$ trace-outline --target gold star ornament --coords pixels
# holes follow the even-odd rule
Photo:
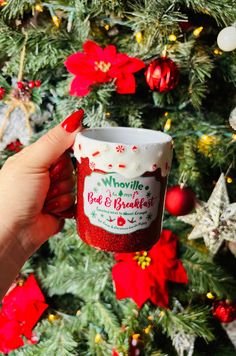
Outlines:
[[[194,239],[203,238],[207,247],[213,255],[217,253],[224,241],[236,242],[236,203],[230,204],[226,186],[224,174],[221,174],[209,199],[208,202],[200,202],[196,208],[196,212],[185,216],[180,216],[178,219],[195,227],[187,238],[191,240]]]

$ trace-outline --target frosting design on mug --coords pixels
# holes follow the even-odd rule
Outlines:
[[[167,176],[171,166],[173,146],[172,139],[169,135],[165,135],[165,141],[153,143],[137,145],[120,144],[111,142],[107,142],[95,140],[91,140],[82,134],[78,132],[74,145],[74,153],[77,160],[81,163],[81,158],[89,158],[89,165],[91,170],[98,169],[108,173],[113,172],[118,173],[125,178],[132,179],[136,178],[142,175],[146,172],[152,172],[159,168],[160,168],[162,176]]]

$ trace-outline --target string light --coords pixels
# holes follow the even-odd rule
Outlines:
[[[97,333],[95,336],[94,342],[97,344],[101,343],[103,340],[103,339],[100,333]]]
[[[39,3],[35,5],[35,10],[39,12],[43,12],[43,6]]]
[[[59,315],[55,314],[52,314],[52,313],[48,315],[48,321],[53,322],[59,319],[60,319]]]
[[[154,318],[152,315],[150,315],[146,318],[151,321],[155,319]]]
[[[171,34],[172,35],[169,35],[168,39],[170,40],[168,41],[174,42],[178,39],[177,38],[175,34]]]
[[[7,5],[7,1],[1,0],[0,1],[0,6],[2,7],[6,5]]]
[[[141,33],[140,31],[135,34],[135,38],[137,42],[137,43],[141,43],[143,39],[142,31]]]
[[[147,327],[143,329],[146,334],[149,334],[151,330],[152,326],[153,325],[148,325]]]
[[[170,114],[167,112],[165,112],[164,115],[166,117]]]
[[[223,52],[219,49],[217,48],[215,48],[213,52],[215,55],[222,55]]]
[[[81,314],[81,310],[79,309],[78,311],[77,309],[76,316],[80,316]]]
[[[109,24],[105,24],[104,27],[107,31],[110,29],[110,25]]]
[[[231,184],[233,181],[232,177],[228,176],[226,178],[226,182],[229,184]]]
[[[23,286],[24,284],[24,279],[19,279],[17,283],[18,286]]]
[[[160,311],[159,316],[160,318],[164,317],[165,313],[164,311]]]
[[[202,153],[207,157],[210,157],[211,155],[211,153],[209,153],[211,147],[215,145],[219,142],[219,139],[217,137],[210,135],[203,134],[199,139],[198,142],[198,150]]]
[[[201,26],[197,28],[193,31],[193,35],[196,37],[200,37],[199,36],[203,29],[203,26]]]
[[[169,118],[168,118],[165,123],[164,127],[164,131],[169,131],[171,127],[172,120]]]
[[[235,141],[236,141],[236,134],[232,134],[232,140]]]
[[[206,295],[207,298],[212,300],[216,298],[215,297],[211,292],[208,292]]]
[[[111,113],[109,112],[105,112],[106,119],[107,117],[108,119],[111,115]]]
[[[55,27],[59,28],[60,24],[60,18],[59,20],[58,16],[54,15],[52,17],[53,24],[54,22]]]

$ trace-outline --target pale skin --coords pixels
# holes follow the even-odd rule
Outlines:
[[[75,198],[74,190],[75,178],[73,171],[73,166],[67,150],[73,145],[76,134],[81,128],[81,126],[73,132],[67,132],[60,124],[51,130],[37,141],[24,149],[7,160],[0,171],[0,219],[1,223],[0,232],[0,301],[5,294],[26,260],[48,239],[62,229],[64,221],[60,215],[66,210],[74,206]]]

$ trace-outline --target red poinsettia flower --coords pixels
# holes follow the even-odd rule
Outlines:
[[[115,285],[117,299],[132,298],[140,308],[147,300],[150,300],[156,305],[163,307],[168,307],[169,298],[167,281],[170,281],[180,283],[187,283],[188,280],[186,272],[180,260],[176,257],[178,237],[169,230],[163,230],[159,241],[154,245],[150,251],[146,251],[134,253],[119,253],[115,254],[115,259],[119,262],[112,268],[112,274]]]
[[[24,342],[21,336],[21,327],[18,322],[13,320],[9,320],[8,318],[1,314],[0,315],[0,352],[5,353],[7,353],[11,351],[24,345]]]
[[[103,49],[99,45],[89,39],[83,45],[83,52],[78,52],[73,54],[68,57],[65,63],[67,70],[75,76],[71,84],[70,93],[71,95],[84,96],[88,94],[91,90],[92,85],[101,83],[105,83],[115,79],[116,89],[117,93],[122,94],[130,94],[135,93],[136,84],[135,83],[135,79],[133,73],[136,72],[145,67],[144,62],[136,58],[130,57],[126,54],[121,53],[117,53],[115,45],[109,45]]]
[[[2,304],[2,308],[0,312],[0,334],[1,338],[0,345],[0,351],[4,352],[5,348],[10,348],[12,350],[23,345],[21,335],[23,335],[32,342],[33,338],[32,330],[42,314],[48,306],[45,302],[45,299],[38,285],[34,275],[30,275],[22,286],[18,285],[11,289],[3,299]]]

